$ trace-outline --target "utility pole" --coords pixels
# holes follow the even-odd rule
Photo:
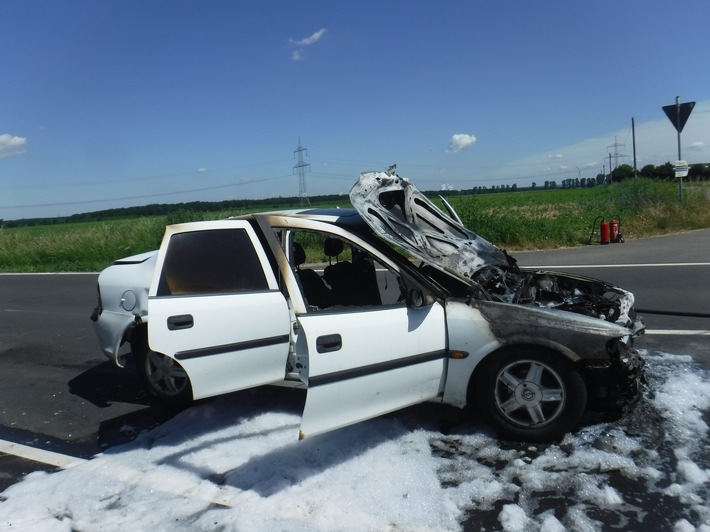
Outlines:
[[[305,163],[303,157],[305,152],[307,154],[307,149],[302,147],[300,136],[299,137],[298,148],[294,152],[294,157],[298,157],[298,163],[293,167],[294,171],[298,173],[299,179],[299,196],[301,205],[310,205],[310,204],[306,189],[306,181],[305,176],[306,172],[310,167],[310,163]]]
[[[611,153],[609,153],[609,164],[610,170],[609,179],[609,183],[607,184],[611,184],[613,180],[612,179],[612,174],[613,172],[611,158]]]

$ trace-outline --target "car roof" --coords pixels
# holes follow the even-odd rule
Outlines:
[[[275,211],[255,213],[249,216],[241,216],[236,218],[267,216],[274,216],[304,218],[317,221],[325,222],[354,229],[367,227],[367,225],[355,208],[341,208],[335,207],[333,208],[311,208],[291,210]]]

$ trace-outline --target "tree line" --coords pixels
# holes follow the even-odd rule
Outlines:
[[[202,212],[212,212],[256,210],[278,210],[303,207],[299,196],[260,199],[247,199],[210,202],[200,201],[172,204],[151,204],[142,206],[118,208],[77,214],[65,217],[37,218],[6,221],[0,220],[0,227],[14,227],[97,221],[112,219],[151,216],[173,216],[177,213]],[[516,184],[509,185],[479,186],[470,189],[433,191],[423,192],[428,196],[451,196],[473,194],[482,194],[564,188],[588,188],[616,183],[636,176],[632,165],[622,164],[616,168],[609,174],[599,174],[594,178],[573,178],[563,179],[559,186],[556,180],[546,180],[540,184],[534,182],[528,187],[520,187]],[[673,163],[667,162],[662,165],[646,165],[637,172],[637,177],[670,180],[675,180],[675,171]],[[699,163],[689,166],[688,181],[701,181],[710,180],[710,163]],[[315,203],[335,202],[347,200],[347,196],[334,194],[310,198]]]

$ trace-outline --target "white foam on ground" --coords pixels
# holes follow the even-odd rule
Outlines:
[[[132,442],[55,473],[34,472],[0,495],[0,529],[41,531],[106,530],[196,531],[203,530],[459,530],[469,528],[557,532],[563,530],[600,530],[613,526],[627,529],[710,530],[710,452],[708,448],[710,376],[688,357],[646,353],[652,390],[623,419],[591,422],[556,446],[501,443],[476,421],[461,421],[447,435],[438,430],[443,411],[439,406],[418,407],[299,442],[297,438],[302,397],[291,391],[264,389],[236,394],[194,407]]]

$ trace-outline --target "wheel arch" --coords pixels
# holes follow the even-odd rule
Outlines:
[[[577,426],[588,403],[588,392],[587,383],[578,357],[570,357],[567,350],[552,349],[549,342],[525,342],[505,345],[486,356],[476,367],[470,379],[466,397],[467,409],[478,412],[500,437],[517,441],[542,442],[558,441]],[[533,364],[546,374],[549,382],[550,376],[560,387],[546,388],[550,392],[557,392],[558,396],[550,395],[545,400],[541,380],[542,373],[528,378],[518,374],[519,380],[511,388],[507,379],[503,380],[497,372],[508,369],[528,366],[527,376]],[[495,389],[502,384],[507,393],[501,397]],[[551,406],[552,410],[543,413],[543,404]]]
[[[124,332],[124,339],[131,345],[131,352],[134,356],[138,356],[137,349],[144,347],[142,346],[148,347],[148,332],[147,321],[137,321],[130,325],[129,325]]]
[[[559,343],[548,339],[536,337],[526,337],[523,336],[506,339],[505,343],[492,350],[480,358],[469,377],[466,393],[466,407],[474,406],[473,396],[477,385],[477,381],[486,365],[492,358],[521,349],[541,349],[559,355],[568,360],[575,366],[579,365],[582,359],[578,354],[569,348]]]
[[[172,394],[157,390],[155,383],[151,383],[151,378],[147,369],[148,361],[151,355],[156,355],[170,359],[171,363],[179,367],[184,371],[180,363],[169,357],[151,350],[148,339],[148,327],[146,322],[137,322],[127,333],[131,348],[136,364],[137,373],[148,393],[168,406],[179,407],[184,407],[189,405],[194,402],[194,397],[191,382],[186,372],[184,376],[186,380],[184,389],[178,393]]]

